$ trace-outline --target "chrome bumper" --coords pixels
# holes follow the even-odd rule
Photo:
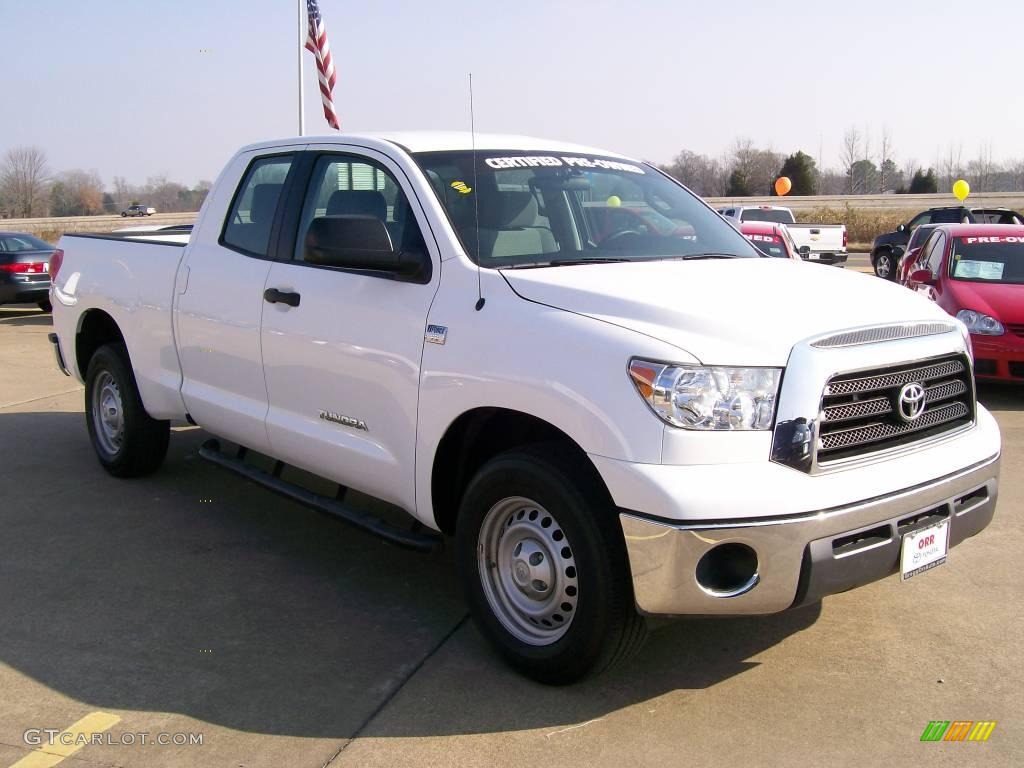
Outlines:
[[[974,466],[938,480],[896,493],[855,504],[792,517],[682,524],[650,519],[625,510],[619,513],[631,566],[637,609],[651,615],[708,615],[773,613],[885,577],[898,570],[902,533],[942,519],[950,519],[950,548],[982,530],[992,519],[997,498],[1000,457],[996,455]],[[745,545],[757,553],[756,573],[739,588],[728,592],[712,592],[701,586],[696,577],[697,564],[705,553],[725,542]]]

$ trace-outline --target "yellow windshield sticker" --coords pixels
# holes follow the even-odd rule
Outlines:
[[[464,181],[459,180],[452,182],[450,186],[458,192],[462,194],[468,194],[473,190]]]

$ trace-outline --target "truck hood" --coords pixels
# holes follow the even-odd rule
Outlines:
[[[794,343],[832,331],[891,322],[949,319],[947,314],[924,297],[888,281],[840,269],[782,259],[754,259],[738,258],[695,261],[666,261],[596,264],[501,271],[513,290],[524,299],[598,319],[660,339],[690,353],[703,364],[769,366],[784,366]]]

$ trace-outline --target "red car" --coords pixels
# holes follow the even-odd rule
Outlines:
[[[749,240],[764,254],[771,257],[788,258],[800,261],[801,259],[797,247],[785,225],[776,223],[761,221],[742,222],[739,227],[741,233]]]
[[[950,314],[964,322],[970,332],[975,362],[975,374],[980,379],[1024,382],[1024,225],[967,225],[943,226],[929,237],[907,282],[907,286],[929,296]]]

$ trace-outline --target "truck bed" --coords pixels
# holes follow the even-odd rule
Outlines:
[[[177,273],[190,233],[169,231],[162,233],[65,234],[57,245],[64,253],[63,262],[54,285],[54,301],[109,315],[121,330],[131,359],[144,405],[154,419],[183,418],[186,412],[180,395],[181,371],[174,342],[172,312]],[[74,323],[75,313],[54,314],[55,329],[62,340],[76,340],[81,327],[61,327],[64,322]],[[82,380],[86,372],[75,367],[73,373]],[[82,315],[82,327],[89,321],[88,315]]]

